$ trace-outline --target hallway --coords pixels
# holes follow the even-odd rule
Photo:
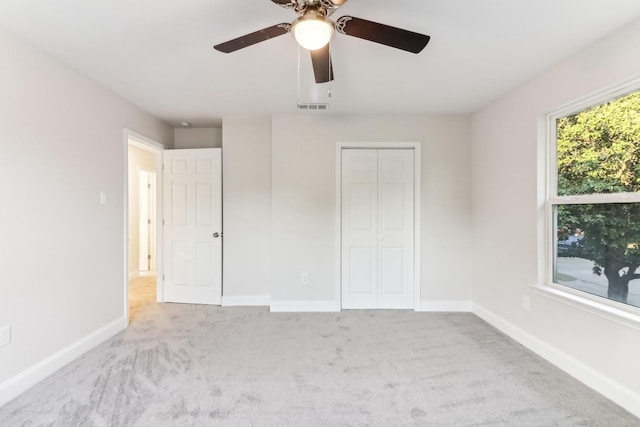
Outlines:
[[[132,323],[141,310],[148,305],[156,302],[156,275],[149,275],[147,276],[140,276],[129,281],[129,323]]]

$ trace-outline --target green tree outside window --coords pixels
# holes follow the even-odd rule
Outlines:
[[[596,194],[640,192],[640,91],[557,120],[557,146],[558,196]],[[637,271],[640,266],[640,203],[589,204],[557,205],[557,229],[559,242],[568,241],[570,235],[576,234],[581,237],[572,243],[560,255],[587,259],[593,261],[593,274],[604,275],[608,281],[608,298],[627,303],[629,282],[640,278]]]

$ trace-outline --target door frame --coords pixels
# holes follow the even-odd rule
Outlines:
[[[124,314],[128,326],[129,322],[129,302],[128,293],[129,271],[129,171],[129,158],[128,149],[130,145],[149,152],[154,155],[155,162],[156,184],[156,222],[162,217],[162,153],[167,147],[160,143],[135,132],[129,129],[125,128],[123,132],[124,170],[124,234],[123,238],[124,254],[124,269],[123,273],[124,291]],[[156,247],[157,301],[162,303],[163,299],[161,274],[162,270],[162,251],[157,250],[162,246],[162,226],[156,226]]]
[[[342,200],[342,149],[414,149],[414,155],[414,276],[414,311],[420,311],[421,285],[420,275],[421,241],[420,221],[421,209],[421,144],[417,142],[350,142],[338,141],[336,145],[336,203],[335,218],[336,224],[335,247],[335,263],[337,267],[335,273],[335,292],[338,312],[342,309],[342,285],[341,281],[342,265],[342,224],[341,220]]]

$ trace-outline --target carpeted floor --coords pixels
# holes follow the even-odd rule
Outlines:
[[[640,426],[640,420],[544,361],[471,314],[416,313],[411,311],[349,311],[321,314],[270,314],[266,308],[241,308],[153,303],[140,310],[129,328],[77,360],[0,409],[0,427],[43,425],[64,426],[608,426]]]

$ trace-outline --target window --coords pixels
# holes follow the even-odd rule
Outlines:
[[[640,90],[631,93],[610,95],[608,99],[595,105],[551,116],[551,163],[549,181],[549,203],[551,220],[552,261],[552,279],[555,284],[640,308]]]

